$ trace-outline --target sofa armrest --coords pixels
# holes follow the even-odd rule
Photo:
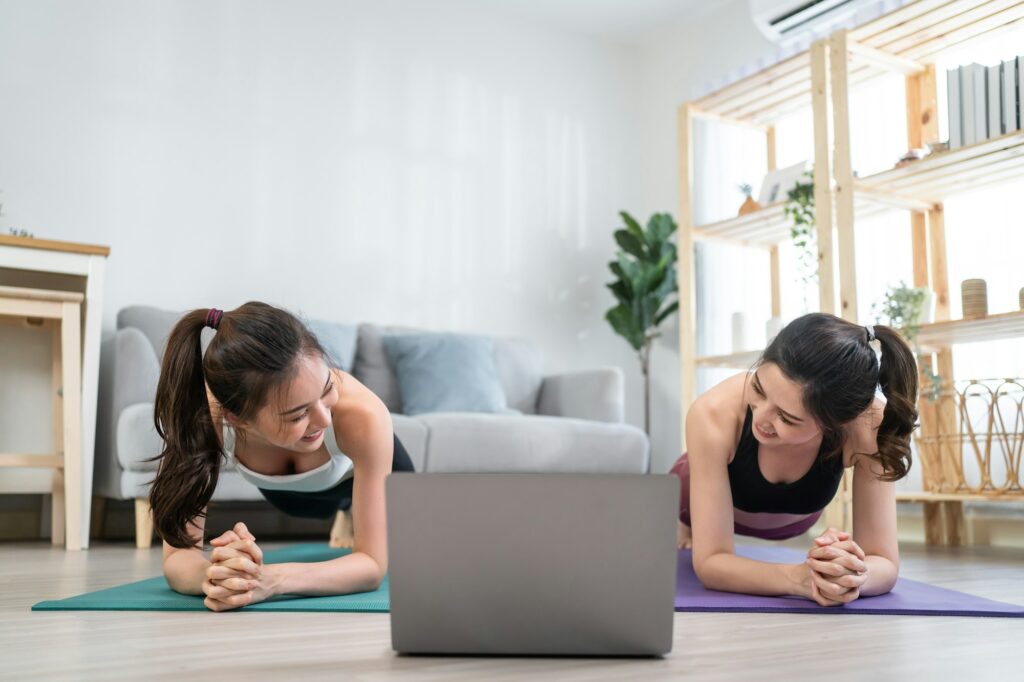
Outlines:
[[[538,403],[538,414],[582,419],[610,423],[622,423],[624,419],[624,375],[620,368],[614,367],[547,376],[542,382]]]
[[[116,331],[115,340],[113,415],[115,423],[123,409],[130,405],[141,403],[152,403],[155,398],[160,369],[160,364],[154,349],[145,335],[136,328],[127,328]]]

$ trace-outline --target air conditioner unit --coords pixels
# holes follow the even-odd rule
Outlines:
[[[805,38],[825,35],[840,27],[859,11],[870,5],[878,5],[880,0],[749,0],[752,18],[761,32],[772,41],[785,45]]]

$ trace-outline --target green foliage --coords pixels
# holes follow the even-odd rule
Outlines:
[[[747,197],[751,197],[752,193],[752,185],[745,183],[737,186],[737,187],[742,194]]]
[[[925,289],[908,287],[905,282],[901,280],[899,285],[888,289],[882,302],[873,306],[873,311],[876,321],[900,330],[908,341],[912,342],[916,339],[923,311],[923,307],[927,293]]]
[[[916,342],[927,296],[927,289],[908,287],[902,279],[898,285],[888,289],[882,301],[873,305],[872,309],[876,322],[898,329],[907,340],[920,360],[924,359],[925,355]],[[935,401],[942,391],[942,377],[932,369],[931,363],[919,362],[923,376],[929,385],[927,393],[929,400]]]
[[[813,173],[809,171],[804,174],[807,182],[799,182],[788,193],[784,209],[785,215],[794,223],[791,227],[791,238],[798,251],[798,260],[800,267],[802,280],[806,283],[817,281],[817,246],[815,228],[815,207]]]
[[[678,226],[669,214],[654,214],[644,228],[626,212],[620,212],[625,228],[614,231],[614,238],[620,249],[615,259],[608,266],[617,279],[607,285],[615,297],[618,304],[607,311],[606,318],[616,333],[623,337],[637,352],[644,352],[650,341],[658,335],[657,327],[679,307],[676,298],[676,248],[672,238]]]

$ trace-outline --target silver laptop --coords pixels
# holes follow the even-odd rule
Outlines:
[[[401,653],[444,654],[651,656],[671,651],[677,558],[676,539],[679,479],[668,475],[596,474],[445,474],[395,473],[387,479],[387,498],[392,646]]]

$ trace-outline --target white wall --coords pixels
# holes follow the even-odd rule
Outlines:
[[[0,229],[16,226],[48,238],[110,245],[104,328],[109,334],[117,309],[137,302],[172,308],[235,306],[249,299],[264,299],[328,320],[386,322],[524,336],[543,345],[550,371],[615,364],[630,370],[628,420],[640,425],[642,404],[634,357],[602,318],[613,299],[604,287],[618,209],[636,207],[651,168],[639,155],[636,50],[486,12],[468,1],[270,1],[0,0],[0,199],[6,206]],[[7,373],[0,389],[0,447],[43,452],[49,447],[45,398],[37,411]],[[0,360],[46,373],[47,347],[25,348],[13,331],[0,328]]]
[[[678,216],[678,183],[677,108],[681,103],[701,95],[708,84],[720,85],[723,78],[738,69],[774,54],[776,48],[759,33],[751,20],[747,0],[721,0],[694,17],[668,24],[643,36],[639,78],[642,123],[639,127],[642,175],[641,212],[666,211]],[[680,453],[678,328],[673,317],[673,323],[656,348],[653,363],[654,388],[652,441],[655,458],[653,471],[666,471]],[[698,195],[710,184],[723,187],[738,207],[743,197],[733,188],[745,178],[733,178],[724,171],[715,177],[699,176],[695,177],[695,190]],[[733,286],[751,292],[764,292],[764,278],[738,265],[733,272]],[[745,151],[734,144],[722,148],[723,167]],[[745,179],[757,187],[760,177]],[[706,206],[698,206],[697,211],[706,210]],[[728,347],[717,352],[729,352]]]

